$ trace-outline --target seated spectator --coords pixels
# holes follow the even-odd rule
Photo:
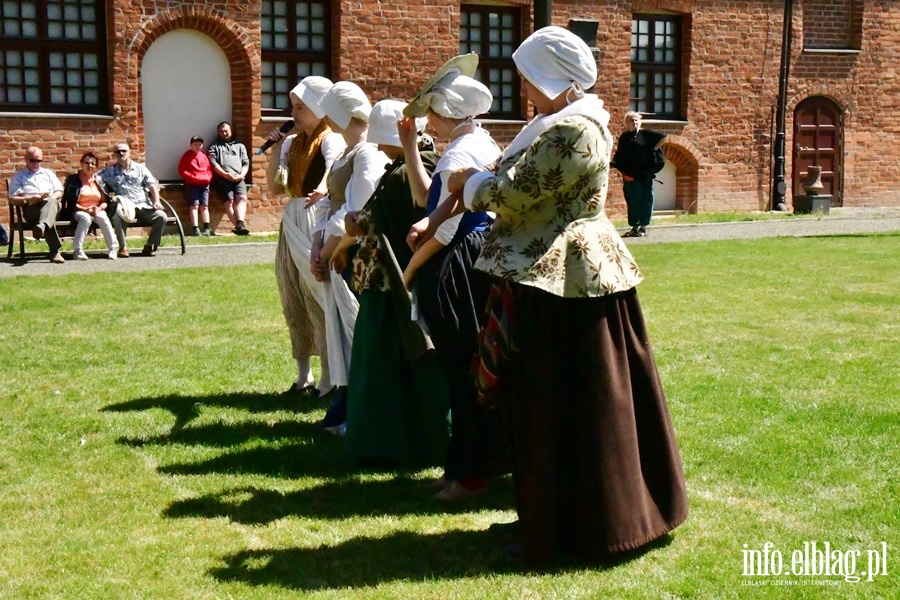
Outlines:
[[[247,192],[244,180],[249,169],[250,163],[246,147],[234,139],[231,124],[227,122],[222,122],[217,127],[218,137],[209,148],[209,157],[213,172],[213,184],[224,199],[224,206],[226,214],[234,226],[232,233],[243,236],[250,234],[244,223],[247,199]]]
[[[130,145],[126,142],[119,142],[114,147],[116,162],[100,171],[100,178],[105,192],[110,196],[124,196],[134,204],[136,221],[151,225],[151,233],[142,251],[143,256],[155,256],[159,245],[167,217],[159,198],[158,184],[153,176],[143,164],[132,161],[130,157]],[[120,214],[116,213],[112,220],[119,246],[117,256],[123,258],[129,257],[125,235],[125,223]]]
[[[209,158],[202,151],[204,140],[199,136],[193,136],[190,141],[190,149],[183,154],[179,162],[178,171],[185,184],[186,197],[189,204],[193,236],[212,235],[209,216],[208,206],[210,183],[212,179],[212,172]],[[203,224],[203,231],[199,229],[198,212]]]
[[[94,152],[90,151],[83,154],[80,161],[80,171],[69,176],[65,179],[63,198],[63,212],[76,222],[73,244],[73,255],[76,260],[87,260],[88,256],[83,249],[83,244],[89,228],[92,223],[96,224],[101,231],[107,246],[109,259],[116,259],[119,246],[115,237],[112,224],[107,214],[108,198],[101,189],[97,173],[99,160]]]
[[[33,231],[34,239],[46,238],[50,255],[50,261],[54,263],[64,263],[65,261],[60,252],[61,244],[55,226],[60,207],[60,201],[63,191],[62,184],[54,172],[41,166],[43,159],[42,151],[34,145],[25,150],[26,166],[14,175],[9,187],[9,198],[11,205],[22,205],[25,222]]]

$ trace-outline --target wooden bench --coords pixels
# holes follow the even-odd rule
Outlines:
[[[16,232],[19,237],[19,259],[24,261],[27,255],[35,256],[46,255],[48,251],[25,252],[24,232],[26,226],[23,207],[19,204],[14,204],[10,198],[9,203],[10,216],[9,221],[9,242],[7,260],[12,259]],[[181,246],[181,255],[186,253],[185,237],[180,220],[170,203],[164,199],[160,197],[160,201],[167,216],[166,225],[162,233],[174,228],[179,237]],[[55,228],[61,239],[65,237],[73,238],[76,225],[75,221],[57,220]],[[130,228],[141,228],[150,226],[140,222],[130,223],[124,222],[126,230]],[[9,181],[7,180],[7,190],[9,193]]]

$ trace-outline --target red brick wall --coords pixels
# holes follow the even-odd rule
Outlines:
[[[854,42],[858,43],[859,39],[854,30],[861,25],[860,19],[856,18],[854,12],[861,9],[862,0],[803,0],[802,4],[803,12],[803,27],[802,31],[804,46],[812,48],[844,48],[859,47]]]
[[[665,153],[677,167],[677,207],[701,211],[767,209],[769,202],[771,151],[777,95],[783,2],[766,0],[554,0],[553,24],[566,26],[571,18],[597,19],[600,72],[597,91],[611,113],[610,132],[620,135],[629,95],[630,24],[633,12],[671,11],[682,15],[684,32],[683,89],[686,123],[650,125],[671,135]],[[794,5],[792,61],[788,99],[787,178],[791,178],[792,113],[799,102],[812,95],[827,95],[844,110],[844,204],[852,206],[899,206],[900,198],[900,83],[895,66],[900,63],[900,3],[889,0],[797,0]],[[106,161],[111,144],[124,138],[134,143],[136,160],[142,160],[144,150],[139,71],[144,52],[163,33],[182,27],[197,29],[219,42],[233,71],[233,119],[236,133],[251,149],[261,145],[274,124],[260,120],[259,0],[182,2],[159,0],[108,2],[111,115],[98,118],[70,118],[35,116],[0,116],[0,174],[7,179],[22,165],[22,150],[35,142],[43,148],[48,166],[63,174],[72,171],[85,148],[99,150]],[[333,77],[358,82],[374,101],[386,97],[409,98],[440,64],[458,52],[459,1],[453,0],[414,0],[392,3],[374,0],[333,1]],[[255,230],[276,230],[284,199],[265,190],[266,157],[253,157],[249,226]],[[858,54],[805,54],[802,48],[847,45],[861,49]],[[622,210],[621,180],[613,175],[608,206],[614,211]],[[497,140],[510,141],[520,123],[489,125]],[[166,191],[184,218],[187,214],[176,189]],[[0,220],[6,221],[8,213],[5,192],[0,195]],[[526,31],[530,30],[530,12],[525,10]],[[828,28],[839,22],[842,34]]]

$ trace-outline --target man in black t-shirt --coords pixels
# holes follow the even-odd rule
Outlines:
[[[640,237],[646,235],[646,228],[651,220],[654,202],[653,181],[655,173],[654,166],[654,152],[664,141],[667,135],[648,129],[641,129],[641,114],[629,111],[625,116],[626,131],[619,137],[616,150],[611,165],[621,172],[623,179],[623,189],[628,211],[628,224],[633,228],[622,237]]]

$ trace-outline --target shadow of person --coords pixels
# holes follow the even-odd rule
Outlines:
[[[119,437],[117,443],[134,447],[177,445],[186,445],[223,448],[225,447],[238,446],[251,440],[273,443],[277,443],[287,440],[299,440],[325,436],[319,425],[308,422],[288,421],[272,422],[245,421],[237,423],[218,422],[197,426],[180,427],[166,434],[147,437]]]
[[[507,478],[492,479],[489,492],[455,503],[443,503],[429,498],[433,491],[419,488],[420,481],[407,476],[375,481],[361,481],[354,476],[308,489],[290,492],[243,487],[174,502],[164,510],[163,515],[170,518],[211,518],[226,517],[237,523],[252,525],[265,524],[289,516],[308,518],[337,520],[362,516],[404,515],[436,515],[488,510],[514,510],[514,499],[511,480]]]
[[[103,407],[100,412],[136,412],[157,409],[168,410],[175,418],[173,431],[181,428],[200,415],[203,406],[236,408],[243,409],[251,413],[259,413],[281,411],[288,411],[296,413],[304,413],[322,409],[328,405],[326,400],[303,398],[281,394],[239,393],[224,393],[201,396],[170,395],[157,397],[140,398]]]
[[[629,553],[609,559],[576,560],[569,556],[561,556],[542,566],[532,568],[506,553],[507,541],[485,530],[477,531],[452,530],[438,534],[426,534],[402,530],[382,537],[358,537],[333,545],[307,548],[247,550],[223,557],[225,566],[208,571],[212,577],[223,582],[237,582],[260,586],[277,586],[302,591],[372,588],[381,584],[398,581],[451,580],[506,573],[555,574],[585,570],[602,571],[634,560],[667,544],[671,537]]]
[[[335,545],[312,548],[245,550],[224,558],[225,567],[212,569],[209,573],[215,579],[224,582],[238,582],[260,586],[276,586],[303,591],[373,587],[386,582],[406,580],[419,581],[430,579],[459,579],[479,576],[500,571],[516,571],[519,567],[505,557],[503,546],[486,531],[463,531],[455,530],[436,535],[428,535],[407,531],[400,531],[384,537],[357,537]]]
[[[352,466],[344,453],[342,439],[324,432],[317,424],[298,424],[310,433],[293,443],[226,451],[212,458],[197,462],[183,462],[160,466],[157,472],[170,475],[208,475],[217,474],[244,475],[248,474],[274,476],[283,478],[324,477],[338,478],[344,476]],[[244,427],[243,423],[235,427]]]

